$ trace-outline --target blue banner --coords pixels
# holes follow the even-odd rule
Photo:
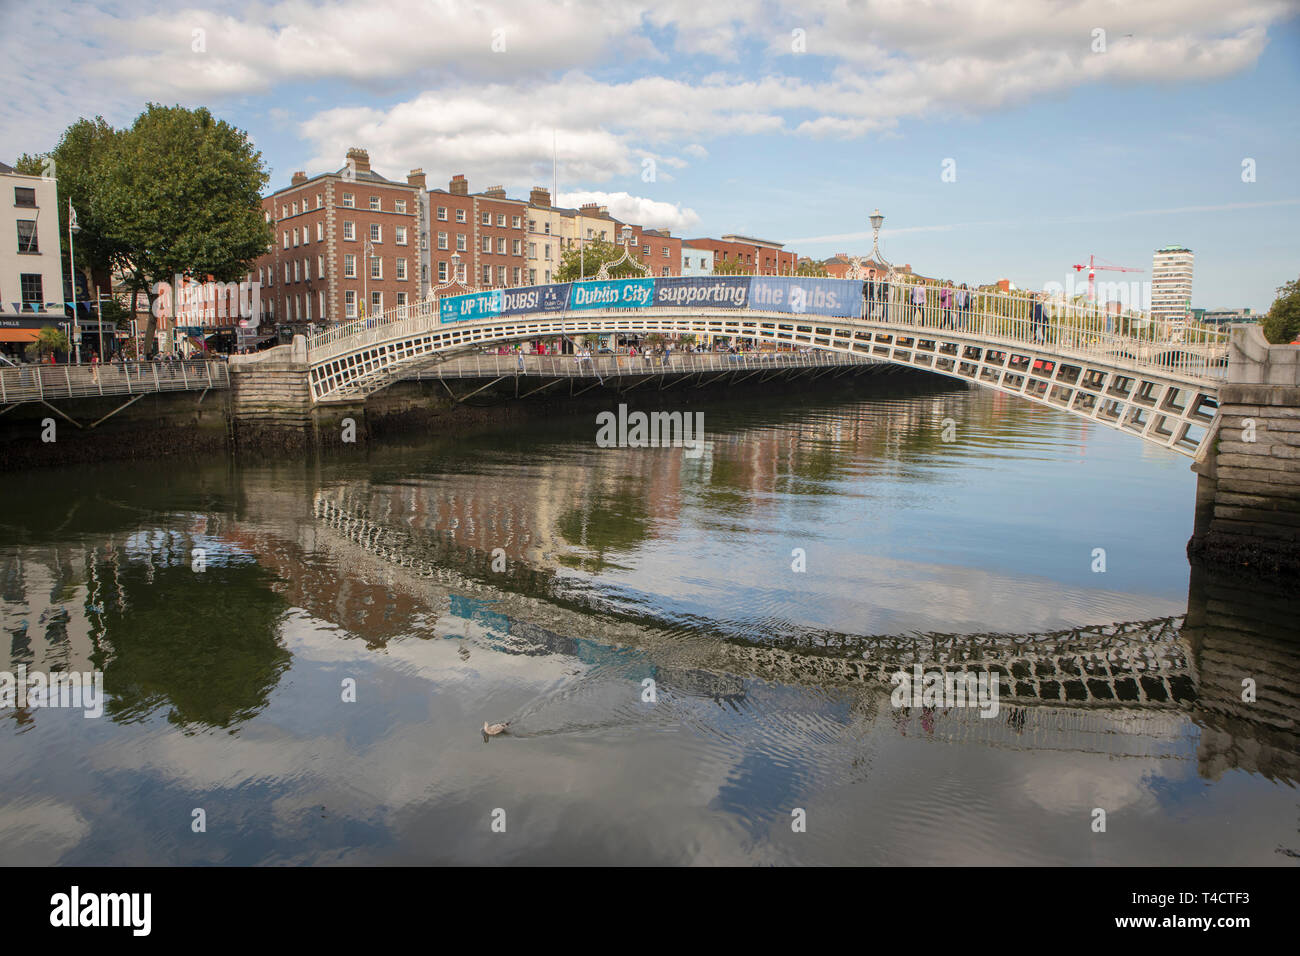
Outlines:
[[[504,291],[500,314],[504,316],[534,313],[562,312],[568,307],[571,285],[567,283],[527,287]]]
[[[861,292],[861,282],[827,278],[756,276],[751,279],[749,294],[750,307],[756,310],[802,314],[804,313],[832,317],[851,317],[857,314]]]
[[[640,308],[650,306],[654,302],[655,280],[651,278],[635,278],[603,281],[573,282],[569,309],[584,310],[614,308]]]
[[[668,277],[655,280],[654,306],[706,307],[743,309],[748,306],[751,276],[703,276],[699,277]]]
[[[500,314],[502,307],[502,291],[498,289],[444,298],[439,301],[440,322],[444,323],[494,317]]]

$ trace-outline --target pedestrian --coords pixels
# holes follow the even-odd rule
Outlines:
[[[942,327],[947,328],[952,328],[952,307],[953,301],[952,282],[948,281],[940,288],[939,297],[939,304],[942,314]]]
[[[91,360],[90,362],[92,370],[92,381],[97,385],[99,381],[99,357],[97,351],[92,351]]]
[[[918,282],[914,286],[911,295],[911,300],[913,307],[912,318],[917,324],[924,325],[924,311],[926,304],[926,295],[924,283]]]
[[[966,284],[964,282],[956,291],[954,296],[956,309],[958,314],[958,327],[964,330],[969,330],[970,326],[969,318],[970,302],[970,294]]]
[[[863,318],[867,320],[871,320],[874,308],[874,303],[876,290],[875,285],[875,269],[868,269],[867,278],[863,283],[862,287],[863,307]]]
[[[1046,343],[1046,318],[1044,313],[1041,293],[1035,293],[1032,300],[1031,311],[1031,324],[1033,331],[1033,338],[1035,343]]]
[[[876,300],[880,303],[882,316],[880,321],[889,322],[889,308],[890,286],[888,279],[888,273],[881,274],[875,286],[875,292]]]

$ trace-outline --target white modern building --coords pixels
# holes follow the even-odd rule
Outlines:
[[[705,276],[713,274],[714,258],[713,250],[706,248],[694,247],[683,242],[681,252],[681,276]]]
[[[41,327],[65,324],[63,263],[60,239],[59,199],[56,179],[18,174],[10,167],[0,162],[0,215],[4,220],[0,225],[0,345],[11,351],[25,343],[34,341]]]
[[[1192,251],[1182,246],[1167,246],[1156,250],[1153,259],[1151,303],[1151,317],[1158,319],[1180,319],[1190,311],[1192,291],[1194,258]]]

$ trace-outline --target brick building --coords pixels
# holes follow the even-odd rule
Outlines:
[[[846,253],[839,253],[821,263],[829,276],[835,278],[845,278],[851,265],[850,256]],[[871,268],[875,268],[877,272],[882,274],[888,271],[888,266],[881,263],[876,262],[865,256],[862,260],[862,267],[864,271]],[[895,273],[910,274],[912,270],[910,264],[894,267]]]
[[[426,197],[429,213],[429,244],[428,254],[430,281],[435,286],[452,279],[452,255],[460,253],[461,278],[473,285],[490,288],[505,288],[528,284],[528,273],[526,221],[529,215],[529,202],[507,198],[502,186],[494,186],[478,194],[471,194],[466,176],[459,174],[452,177],[447,190],[429,190]]]
[[[349,149],[345,166],[336,172],[309,177],[299,171],[292,176],[290,185],[263,199],[264,215],[275,231],[272,247],[254,266],[254,276],[261,284],[262,320],[292,334],[307,331],[310,325],[336,322],[380,312],[416,300],[420,293],[419,187],[386,179],[371,169],[367,151],[357,148]]]
[[[700,238],[686,240],[690,247],[713,250],[715,270],[724,265],[729,267],[738,262],[748,271],[761,275],[793,274],[797,266],[797,254],[784,250],[783,243],[732,234],[727,234],[718,239]]]

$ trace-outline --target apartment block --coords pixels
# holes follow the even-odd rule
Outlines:
[[[526,259],[527,278],[526,284],[531,285],[551,283],[559,266],[562,250],[562,223],[565,211],[553,207],[550,191],[542,187],[534,186],[530,192],[527,216]]]
[[[683,241],[681,248],[681,269],[680,274],[684,276],[706,276],[713,274],[714,255],[711,249],[693,246]]]
[[[1156,250],[1153,257],[1151,304],[1152,318],[1168,320],[1183,318],[1190,308],[1193,278],[1194,256],[1191,250],[1183,246],[1171,245]]]
[[[430,211],[428,260],[433,287],[457,279],[483,288],[505,288],[527,284],[527,223],[529,204],[522,200],[508,198],[503,187],[494,185],[480,194],[470,194],[468,181],[462,173],[452,177],[446,190],[428,190],[426,200]],[[453,257],[460,256],[460,277],[453,276]]]

